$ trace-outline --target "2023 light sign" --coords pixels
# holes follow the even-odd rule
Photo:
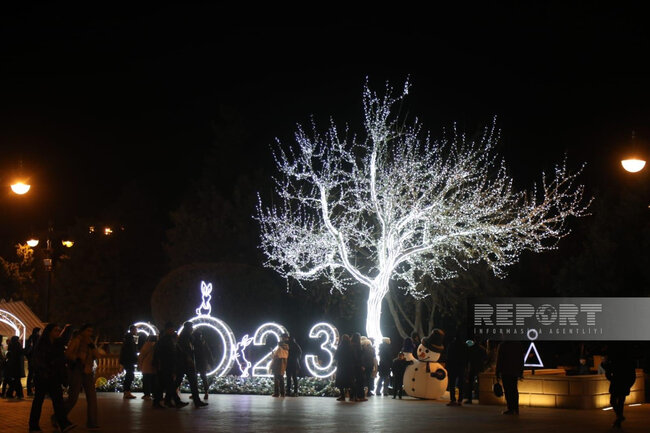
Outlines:
[[[201,281],[202,304],[196,310],[197,315],[190,319],[194,329],[205,327],[214,332],[221,342],[222,353],[215,366],[207,375],[225,376],[230,371],[236,362],[241,372],[241,376],[271,377],[272,351],[268,351],[254,364],[246,358],[246,350],[248,346],[267,346],[270,338],[279,342],[283,333],[288,333],[285,327],[280,324],[272,322],[262,324],[250,338],[246,333],[238,343],[231,328],[223,321],[211,315],[211,301],[212,284]],[[324,360],[320,355],[308,354],[304,355],[304,364],[311,375],[315,377],[324,378],[332,376],[335,372],[334,357],[339,337],[337,328],[329,323],[321,322],[312,326],[309,332],[309,337],[313,339],[323,339],[320,347],[324,354]],[[158,328],[146,322],[138,322],[134,324],[138,332],[147,336],[158,334]]]

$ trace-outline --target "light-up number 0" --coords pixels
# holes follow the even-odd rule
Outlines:
[[[314,325],[309,332],[309,338],[320,338],[324,337],[324,340],[320,347],[327,355],[329,359],[325,362],[320,363],[317,356],[310,354],[305,355],[305,365],[309,372],[315,377],[326,378],[334,374],[336,370],[334,363],[334,354],[337,348],[337,344],[339,337],[338,330],[333,326],[327,323],[322,322]]]
[[[279,344],[282,334],[289,334],[284,326],[272,322],[270,323],[266,323],[259,327],[256,331],[253,338],[253,344],[256,346],[264,346],[269,335],[273,335]],[[270,351],[253,366],[252,375],[255,376],[272,377],[271,369],[270,369],[272,361],[272,351]]]

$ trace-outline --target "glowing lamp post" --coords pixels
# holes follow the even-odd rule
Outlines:
[[[27,193],[30,189],[31,185],[23,183],[24,182],[17,182],[13,184],[12,183],[11,188],[14,193],[18,195],[23,195]]]
[[[640,171],[644,168],[646,164],[645,160],[634,158],[630,158],[632,159],[626,159],[621,161],[623,168],[627,171],[632,173],[636,173]]]

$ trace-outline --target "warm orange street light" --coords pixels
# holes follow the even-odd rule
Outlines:
[[[634,158],[629,158],[631,159],[626,159],[621,161],[621,163],[624,169],[629,172],[634,173],[641,171],[645,166],[646,162],[645,160]]]
[[[23,183],[24,182],[17,182],[11,185],[12,190],[15,194],[22,195],[26,194],[30,189],[31,185]]]
[[[62,240],[62,245],[68,248],[70,248],[74,245],[74,241],[68,240]]]

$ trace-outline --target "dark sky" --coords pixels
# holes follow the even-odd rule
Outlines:
[[[471,132],[496,116],[504,138],[500,150],[513,168],[513,174],[527,180],[567,154],[571,164],[590,163],[585,182],[597,181],[601,170],[616,170],[616,152],[634,128],[641,139],[650,137],[648,53],[648,26],[640,9],[624,6],[608,9],[585,5],[540,4],[474,7],[433,11],[428,22],[408,23],[410,15],[393,18],[393,23],[367,27],[358,26],[281,28],[261,27],[237,28],[223,26],[228,17],[215,6],[157,6],[147,10],[77,10],[74,15],[50,6],[0,13],[0,172],[3,182],[22,159],[25,172],[31,173],[34,191],[29,205],[2,196],[0,206],[6,213],[30,211],[33,222],[52,217],[65,222],[75,216],[94,216],[114,200],[127,183],[136,180],[154,185],[156,200],[171,208],[188,185],[213,139],[211,125],[224,105],[239,114],[253,147],[229,163],[243,172],[270,162],[269,146],[276,137],[290,141],[295,122],[305,122],[312,113],[323,123],[331,114],[340,122],[358,122],[361,116],[360,95],[366,75],[379,88],[386,79],[399,86],[408,75],[413,85],[407,107],[435,134],[453,121]]]

